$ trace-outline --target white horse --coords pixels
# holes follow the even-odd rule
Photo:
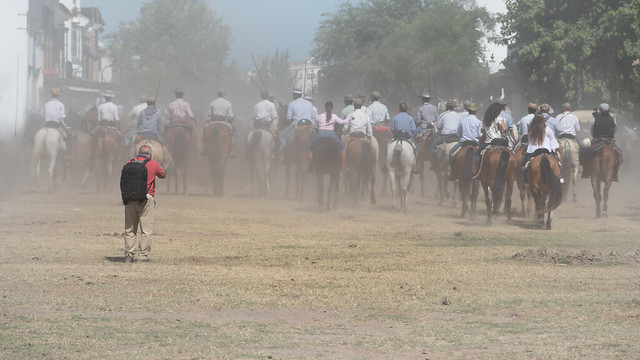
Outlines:
[[[274,139],[271,133],[266,130],[261,129],[257,129],[250,132],[247,137],[247,158],[249,162],[251,183],[252,187],[252,194],[256,193],[257,186],[257,193],[262,196],[266,196],[271,191],[270,180],[274,166],[272,170],[272,158],[275,147]]]
[[[412,168],[415,162],[415,157],[412,145],[407,140],[392,140],[387,147],[387,161],[391,182],[392,206],[394,213],[396,210],[396,196],[400,197],[400,207],[406,214],[407,210],[408,191],[412,173]]]
[[[43,159],[49,159],[48,176],[48,192],[54,192],[56,185],[55,173],[58,156],[62,159],[63,173],[64,173],[66,165],[64,161],[64,156],[67,150],[67,145],[61,132],[57,129],[53,128],[43,127],[36,134],[34,140],[34,146],[32,156],[32,169],[35,175],[37,185],[40,189],[40,166]]]

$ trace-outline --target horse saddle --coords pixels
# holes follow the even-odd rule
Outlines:
[[[436,133],[432,127],[427,127],[419,132],[415,137],[417,139],[425,139],[434,134]]]
[[[377,125],[379,126],[374,126],[372,127],[372,131],[374,134],[386,131],[389,131],[389,127],[387,126]]]
[[[301,128],[311,126],[313,126],[313,124],[310,120],[306,119],[302,119],[298,121],[295,127],[297,128]]]
[[[411,139],[411,136],[407,131],[403,130],[398,130],[394,132],[393,137],[394,140],[404,140],[406,141]]]
[[[223,121],[209,120],[204,126],[205,128],[214,125],[212,124],[217,124],[225,126],[230,130],[228,131],[232,131],[233,128],[232,127],[229,123]],[[183,126],[179,124],[178,124],[177,126]]]
[[[524,169],[528,169],[529,166],[531,161],[536,157],[542,154],[552,154],[547,150],[549,149],[542,148],[538,148],[540,149],[536,149],[532,155],[527,161],[524,166]]]
[[[92,137],[96,136],[97,135],[102,132],[109,132],[113,133],[116,137],[120,137],[121,133],[118,128],[115,127],[110,125],[100,125],[93,129],[90,135]]]
[[[165,126],[165,132],[167,129],[176,128],[185,128],[190,130],[194,127],[192,125],[185,123],[176,122],[172,122],[166,125]]]

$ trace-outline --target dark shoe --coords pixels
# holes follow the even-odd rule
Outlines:
[[[148,258],[137,258],[133,261],[135,261],[135,263],[146,263],[150,262],[150,259]]]
[[[125,263],[127,264],[131,264],[133,261],[133,257],[129,256],[125,256]]]

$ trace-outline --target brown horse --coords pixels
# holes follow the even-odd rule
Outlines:
[[[524,178],[521,170],[516,171],[516,183],[519,191],[519,195],[521,200],[521,216],[525,217],[529,215],[531,211],[532,205],[532,196],[530,190],[524,188]],[[527,148],[527,144],[523,144],[514,149],[514,154],[516,161],[519,166],[522,164],[522,160]],[[525,210],[525,196],[527,199],[527,205]]]
[[[345,175],[351,196],[352,202],[352,207],[358,204],[361,189],[365,189],[370,185],[370,203],[375,206],[376,202],[374,188],[375,182],[376,160],[377,154],[371,142],[365,139],[351,138],[347,144],[346,153],[346,168]]]
[[[98,194],[103,190],[107,190],[112,178],[114,162],[119,157],[121,146],[121,135],[116,128],[99,126],[91,132],[91,139],[92,159],[94,167],[94,172],[96,176],[96,185]]]
[[[223,195],[223,187],[225,170],[231,149],[232,143],[231,126],[225,122],[219,121],[211,121],[205,125],[203,135],[203,151],[209,160],[214,197]]]
[[[193,133],[192,127],[186,124],[172,123],[165,127],[165,138],[167,143],[167,147],[171,152],[174,162],[174,168],[169,171],[167,178],[169,192],[171,189],[171,180],[175,177],[174,188],[174,193],[178,193],[178,184],[181,177],[183,188],[183,193],[187,195],[188,171],[188,166],[189,160],[194,148]]]
[[[613,180],[613,174],[616,161],[616,151],[607,140],[604,140],[592,143],[590,150],[592,155],[589,159],[585,160],[586,169],[590,174],[591,183],[593,191],[593,195],[596,203],[596,218],[607,217],[608,206],[607,206],[609,190]],[[600,188],[602,183],[604,183],[604,188]]]
[[[450,176],[450,163],[448,154],[451,149],[457,142],[449,142],[438,145],[435,153],[431,157],[432,168],[437,178],[437,191],[439,198],[439,205],[443,204],[445,199],[452,198],[453,205],[455,206],[455,196],[457,183],[454,181],[453,197],[448,191],[448,184]]]
[[[463,142],[460,148],[454,156],[451,164],[453,176],[458,182],[458,187],[460,192],[462,205],[461,217],[463,217],[469,212],[471,218],[475,218],[476,207],[476,203],[479,192],[479,181],[472,179],[473,175],[476,171],[476,165],[474,159],[474,154],[477,148],[477,144],[474,142]]]
[[[515,157],[511,151],[504,147],[495,146],[488,147],[480,165],[480,173],[475,177],[479,177],[484,191],[485,198],[485,202],[487,209],[487,223],[492,223],[492,215],[497,218],[503,197],[505,202],[504,210],[507,216],[507,220],[511,222],[511,198],[513,190],[513,184],[518,167]]]
[[[299,202],[303,200],[304,190],[308,167],[308,152],[311,141],[315,134],[314,126],[305,124],[303,125],[296,125],[292,131],[294,131],[293,141],[287,143],[284,152],[285,180],[285,198],[288,197],[289,189],[290,165],[294,164],[296,168],[295,174],[296,194],[296,198]]]
[[[321,138],[315,145],[313,152],[312,165],[315,171],[317,188],[317,199],[319,208],[326,208],[324,210],[337,209],[339,186],[339,180],[341,169],[341,149],[339,144],[331,138]],[[325,191],[324,184],[324,180],[325,174],[329,176],[326,205],[324,202],[324,195]]]
[[[380,196],[384,196],[386,192],[389,180],[389,171],[387,161],[387,147],[389,142],[393,139],[393,135],[390,131],[388,126],[377,126],[373,128],[373,135],[376,139],[378,143],[378,165],[382,173],[382,187]]]
[[[425,184],[424,165],[425,162],[431,162],[432,157],[431,148],[433,142],[435,137],[435,131],[431,128],[423,130],[424,136],[417,136],[415,139],[419,150],[417,155],[416,162],[416,166],[418,170],[420,180],[421,196],[424,197],[425,195],[425,189],[424,182]],[[436,193],[437,195],[437,188]]]
[[[545,226],[545,213],[547,213],[546,227],[547,231],[551,229],[551,212],[559,206],[562,201],[562,187],[560,181],[560,168],[555,156],[545,153],[532,157],[529,163],[527,170],[527,178],[531,193],[535,201],[536,215],[536,220],[539,227]]]

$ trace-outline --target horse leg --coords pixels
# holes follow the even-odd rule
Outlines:
[[[389,172],[386,166],[381,166],[382,176],[382,180],[383,180],[381,192],[380,196],[383,197],[385,196],[389,180]]]
[[[54,191],[55,191],[55,167],[57,154],[50,154],[50,160],[48,170],[48,190],[50,193]]]
[[[420,179],[421,195],[421,197],[425,197],[424,182],[424,171],[422,171],[419,175]]]
[[[376,204],[375,191],[374,192],[375,184],[375,169],[373,170],[371,174],[370,181],[371,188],[370,189],[370,199],[371,205],[375,205]]]
[[[509,177],[507,177],[507,185],[505,195],[505,212],[507,216],[507,220],[510,222],[512,220],[511,215],[512,196],[513,190],[513,179]]]
[[[551,212],[550,210],[547,214],[546,229],[547,230],[551,230]]]
[[[596,175],[593,175],[591,179],[592,186],[594,199],[595,199],[596,207],[596,218],[600,218],[601,216],[600,206],[601,200],[600,186],[600,182]]]
[[[487,210],[487,224],[491,224],[492,223],[491,219],[492,211],[492,203],[491,198],[489,195],[489,189],[488,185],[482,184],[484,192],[485,198],[485,203]]]
[[[390,172],[391,180],[390,178],[391,186],[391,196],[392,210],[395,214],[396,210],[396,199],[397,193],[396,195],[398,184],[398,180],[394,173],[395,172]]]
[[[602,211],[602,216],[606,218],[608,217],[608,202],[609,190],[612,183],[609,179],[608,181],[605,181],[603,190]]]
[[[336,171],[330,178],[331,186],[330,190],[331,188],[330,194],[332,190],[333,196],[333,209],[337,209],[338,204],[339,186],[340,170],[336,170]]]
[[[285,199],[288,198],[289,188],[289,182],[290,168],[289,163],[285,163]]]
[[[321,210],[324,204],[323,202],[324,190],[323,177],[318,170],[316,173],[317,200],[318,206]]]
[[[470,200],[470,217],[471,219],[475,219],[476,209],[477,200],[479,193],[479,182],[477,181],[472,181],[472,186]]]

